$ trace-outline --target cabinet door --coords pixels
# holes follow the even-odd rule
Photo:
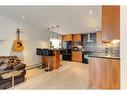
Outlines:
[[[102,6],[102,40],[105,41],[111,41],[112,39],[112,35],[111,37],[112,34],[112,30],[113,32],[112,27],[112,6]]]
[[[88,41],[88,34],[84,34],[83,36],[83,40],[84,42]]]
[[[91,87],[94,89],[110,89],[113,87],[111,86],[112,82],[111,75],[112,73],[111,68],[112,68],[111,64],[112,66],[111,60],[106,59],[102,58],[90,58],[90,73]]]
[[[91,81],[90,83],[92,88],[97,89],[119,89],[120,87],[120,61],[115,59],[99,58],[90,58],[90,81]]]
[[[81,41],[81,34],[73,34],[73,41]]]
[[[82,52],[74,51],[72,53],[72,59],[73,61],[82,62]]]
[[[90,36],[90,40],[94,41],[95,43],[96,41],[96,33],[91,33]]]
[[[120,6],[102,6],[102,40],[108,42],[113,41],[111,40],[118,39],[119,41],[120,35]]]
[[[102,32],[101,31],[97,31],[96,34],[96,42],[98,45],[102,45]]]
[[[72,35],[70,34],[66,35],[63,35],[62,38],[63,41],[72,41]]]
[[[120,60],[112,60],[112,88],[116,89],[120,89]]]
[[[119,6],[115,6],[114,5],[113,10],[112,14],[113,12],[112,25],[113,30],[112,33],[112,39],[118,39],[119,41],[120,37],[120,7]]]

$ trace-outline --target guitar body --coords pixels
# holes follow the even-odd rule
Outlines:
[[[24,50],[24,47],[21,40],[14,40],[12,49],[13,51],[17,51],[20,52]]]
[[[20,52],[24,50],[24,47],[22,41],[20,40],[20,36],[19,35],[20,31],[21,30],[17,29],[17,36],[18,36],[16,41],[15,39],[13,43],[12,50],[15,51]]]

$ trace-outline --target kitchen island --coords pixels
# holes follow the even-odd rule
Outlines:
[[[58,69],[60,66],[60,50],[53,50],[53,55],[51,57],[50,68],[54,69]],[[42,63],[47,65],[49,61],[49,56],[42,56]]]
[[[120,57],[117,55],[109,54],[105,54],[95,53],[89,56],[90,61],[89,62],[90,66],[89,64],[90,68],[89,66],[90,76],[90,85],[92,89],[120,89]]]

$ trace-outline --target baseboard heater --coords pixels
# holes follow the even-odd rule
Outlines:
[[[26,70],[29,70],[37,67],[41,67],[41,63],[37,63],[39,64],[29,65],[31,66],[26,66]]]

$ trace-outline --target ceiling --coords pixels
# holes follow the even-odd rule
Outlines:
[[[39,28],[43,30],[42,31],[51,27],[55,27],[55,26],[59,25],[59,28],[57,28],[53,30],[50,30],[56,32],[60,34],[66,34],[83,33],[87,33],[96,32],[97,30],[101,30],[101,6],[90,6],[86,5],[88,6],[0,6],[0,14],[6,16],[10,17],[11,18],[21,21],[34,25]]]

